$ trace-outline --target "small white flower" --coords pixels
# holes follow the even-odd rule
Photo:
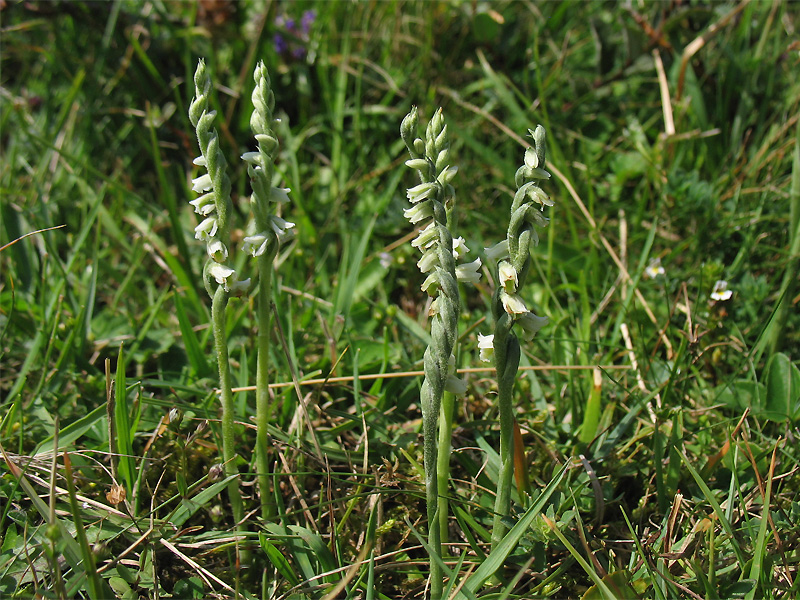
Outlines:
[[[209,268],[209,274],[216,280],[218,284],[225,286],[226,292],[228,289],[228,279],[232,277],[235,273],[234,269],[231,268],[219,263],[213,263]]]
[[[404,215],[413,225],[429,217],[433,216],[433,208],[431,203],[426,201],[420,204],[417,204],[408,209],[404,209]]]
[[[294,227],[296,223],[289,222],[279,217],[272,215],[270,224],[274,232],[280,237],[284,236],[288,230]]]
[[[727,281],[722,280],[718,280],[715,284],[713,290],[711,294],[711,298],[716,301],[725,301],[729,300],[732,296],[732,291],[727,289]]]
[[[435,226],[435,223],[431,222],[425,228],[421,230],[417,237],[411,242],[412,247],[418,248],[422,250],[430,248],[438,239],[438,232]]]
[[[192,161],[194,165],[198,166],[203,167],[207,166],[207,162],[205,157],[201,155]]]
[[[524,158],[524,162],[526,166],[532,169],[538,168],[539,162],[538,155],[533,147],[528,147],[525,152]]]
[[[248,291],[251,285],[251,279],[249,278],[240,281],[236,279],[235,274],[234,275],[233,280],[229,281],[229,285],[225,289],[233,295],[236,296],[240,296],[245,295]]]
[[[417,185],[407,190],[407,197],[409,201],[415,204],[430,197],[436,188],[435,184],[430,182],[425,182]]]
[[[458,171],[458,166],[447,166],[438,175],[437,179],[443,186],[446,185],[454,178]]]
[[[264,254],[269,244],[270,238],[268,234],[262,232],[244,238],[242,247],[244,251],[250,254],[255,258]]]
[[[289,188],[281,188],[273,187],[270,191],[270,200],[280,204],[288,202],[290,201],[288,194],[292,190]]]
[[[487,260],[494,262],[500,260],[509,256],[508,242],[506,239],[493,246],[488,248],[484,248],[486,255]]]
[[[193,206],[196,213],[202,216],[207,216],[215,210],[214,193],[207,193],[189,202]]]
[[[494,352],[493,341],[494,335],[485,336],[478,333],[478,347],[480,351],[480,360],[484,362],[490,362],[493,360]]]
[[[463,237],[459,236],[453,240],[453,255],[455,259],[459,259],[462,256],[466,254],[470,251],[466,245]]]
[[[439,301],[440,297],[436,296],[432,302],[429,308],[428,312],[428,316],[432,318],[438,314],[439,314]],[[438,287],[438,280],[437,285]]]
[[[457,396],[462,396],[466,393],[467,389],[466,381],[456,376],[455,359],[454,355],[451,354],[448,361],[448,375],[445,384],[445,390]]]
[[[509,294],[503,290],[501,293],[501,300],[504,310],[515,319],[520,315],[526,314],[528,310],[523,301],[517,294]]]
[[[542,206],[554,206],[553,202],[535,182],[529,182],[518,188],[515,194],[515,201],[520,201],[523,197],[527,197],[529,201],[536,203]],[[541,221],[540,220],[537,216],[537,221]]]
[[[252,152],[247,152],[240,156],[245,161],[255,166],[262,166],[262,162],[260,153],[256,151],[250,151]]]
[[[538,185],[532,184],[527,193],[528,198],[532,201],[537,203],[541,205],[550,207],[554,206],[554,202],[550,198]]]
[[[429,272],[432,268],[438,264],[438,257],[437,253],[435,249],[431,249],[424,252],[422,257],[417,263],[419,270],[423,273]]]
[[[511,264],[507,261],[500,262],[498,272],[500,283],[506,293],[512,294],[517,291],[518,281],[518,276],[517,272]]]
[[[448,376],[445,382],[445,390],[457,396],[462,396],[466,394],[467,390],[467,384],[464,380],[459,378],[454,375],[448,375]]]
[[[540,317],[529,311],[529,312],[518,317],[516,322],[519,323],[522,328],[520,335],[525,341],[529,341],[533,339],[534,335],[543,327],[548,324],[549,320],[547,317]]]
[[[195,238],[199,240],[207,240],[215,236],[218,229],[218,224],[216,216],[210,216],[201,222],[195,229]]]
[[[421,290],[428,294],[431,297],[435,297],[438,295],[439,287],[439,282],[437,273],[431,273],[425,280],[421,286]]]
[[[479,258],[472,262],[459,265],[456,266],[456,272],[457,280],[462,282],[475,284],[479,282],[481,275],[479,270],[482,264],[480,258]]]
[[[649,263],[645,270],[646,276],[652,279],[665,275],[665,269],[662,267],[660,258],[653,258]]]
[[[192,190],[199,193],[209,191],[213,188],[213,182],[211,176],[207,173],[192,180]]]
[[[222,262],[228,258],[228,251],[226,246],[218,239],[214,239],[208,243],[207,250],[208,255],[216,262]]]

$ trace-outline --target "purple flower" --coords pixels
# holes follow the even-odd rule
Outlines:
[[[283,36],[277,33],[273,37],[273,41],[276,53],[281,54],[285,54],[288,49],[288,45],[285,40]]]
[[[303,32],[306,36],[310,33],[310,29],[316,18],[316,10],[306,10],[303,14],[301,21],[301,28]]]

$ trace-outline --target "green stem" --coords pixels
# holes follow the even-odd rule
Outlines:
[[[437,467],[437,485],[438,495],[437,500],[440,535],[440,541],[442,545],[447,544],[448,534],[449,500],[448,502],[452,429],[453,415],[455,403],[453,394],[445,392],[442,399],[439,432]]]
[[[438,503],[438,479],[437,472],[438,454],[437,441],[438,421],[441,402],[441,397],[435,393],[426,376],[420,393],[423,416],[424,460],[428,525],[428,543],[431,549],[430,570],[430,578],[431,600],[440,600],[443,594],[443,572],[435,557],[441,558],[442,552],[440,529],[437,523]],[[426,359],[430,353],[430,347],[426,352]]]
[[[258,257],[259,287],[257,312],[258,334],[258,347],[256,385],[256,460],[262,517],[268,520],[276,514],[276,508],[272,500],[269,455],[270,450],[267,429],[272,412],[269,395],[269,358],[271,323],[271,295],[272,263],[275,255],[274,251]]]
[[[520,347],[516,336],[510,332],[509,318],[505,315],[497,324],[494,341],[495,349],[495,359],[498,381],[498,403],[500,422],[500,468],[495,502],[492,535],[492,549],[494,550],[503,539],[508,530],[503,519],[509,516],[514,463],[514,443],[513,388],[520,361]]]
[[[222,411],[222,434],[223,456],[226,476],[238,474],[238,469],[236,465],[233,392],[231,384],[226,333],[226,309],[228,301],[228,294],[220,285],[214,294],[212,301],[212,324],[218,363]],[[242,498],[239,492],[239,480],[235,477],[228,486],[228,491],[234,519],[237,524],[237,529],[241,529],[244,514]]]

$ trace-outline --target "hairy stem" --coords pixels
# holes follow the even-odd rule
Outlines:
[[[219,372],[222,413],[222,428],[223,456],[226,476],[238,474],[238,469],[235,463],[235,442],[234,409],[226,334],[226,325],[225,320],[228,295],[220,285],[214,294],[212,301],[212,322]],[[227,487],[234,518],[239,529],[244,515],[242,498],[239,492],[239,478],[234,478]]]

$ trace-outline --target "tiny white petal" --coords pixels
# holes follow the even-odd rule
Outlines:
[[[494,262],[496,262],[501,259],[509,257],[508,240],[504,240],[493,246],[488,248],[484,248],[486,255],[487,260]]]
[[[221,262],[228,258],[228,251],[225,245],[219,240],[215,239],[209,243],[207,247],[207,254],[217,262]]]
[[[456,272],[457,280],[462,282],[475,284],[479,282],[481,275],[479,270],[482,264],[480,258],[479,258],[474,261],[456,266]]]
[[[248,278],[240,281],[238,280],[230,282],[226,290],[230,292],[235,296],[241,296],[247,293],[250,287],[252,279]]]
[[[526,314],[528,310],[521,298],[515,294],[509,294],[504,291],[501,294],[501,300],[504,310],[510,315],[515,318],[519,315]]]
[[[725,301],[729,300],[732,296],[733,292],[727,289],[727,281],[722,280],[718,280],[715,284],[714,288],[711,294],[711,298],[716,301]]]
[[[259,152],[255,151],[250,151],[252,152],[247,152],[240,156],[245,161],[253,165],[261,166],[261,156]]]
[[[274,232],[279,236],[283,236],[287,231],[295,226],[295,223],[289,222],[281,218],[276,216],[271,216],[271,226]]]
[[[466,394],[468,388],[466,381],[457,377],[454,375],[448,375],[445,384],[445,390],[457,396],[462,396]]]
[[[516,322],[520,324],[522,330],[520,334],[523,339],[529,342],[541,328],[548,324],[549,320],[547,317],[540,317],[529,311],[529,312],[518,317]]]
[[[454,258],[458,259],[462,256],[466,254],[471,250],[466,246],[464,238],[459,236],[453,240],[453,254]]]
[[[478,333],[478,347],[480,351],[480,360],[484,362],[491,362],[494,353],[493,340],[494,336],[492,335],[484,336]]]
[[[218,284],[227,286],[227,279],[231,277],[235,273],[234,269],[230,268],[225,265],[218,263],[214,263],[209,268],[209,274],[214,277]]]
[[[411,203],[416,203],[429,198],[436,187],[434,183],[426,182],[417,185],[407,190],[407,197]]]
[[[424,253],[422,257],[417,263],[418,267],[422,273],[426,273],[430,271],[438,262],[438,258],[437,254],[435,250],[429,250]]]
[[[205,157],[201,155],[192,161],[194,165],[203,167],[207,166],[207,162]]]
[[[292,190],[289,188],[282,188],[272,187],[270,193],[270,200],[277,203],[284,203],[289,202],[289,198],[288,193]]]
[[[436,273],[431,273],[425,280],[421,286],[421,290],[428,294],[431,297],[437,297],[439,290],[439,282],[438,277]]]
[[[506,293],[511,294],[516,292],[518,284],[518,276],[517,272],[511,264],[505,260],[499,263],[498,272],[500,283]]]
[[[656,278],[665,275],[665,269],[662,267],[660,258],[656,258],[651,260],[645,270],[645,274],[650,278]]]
[[[199,193],[208,191],[213,188],[213,182],[210,175],[207,173],[192,180],[193,185],[192,190]]]
[[[203,195],[189,202],[194,208],[195,212],[203,216],[207,216],[215,210],[214,196],[211,192]]]
[[[253,257],[257,257],[265,253],[269,242],[269,236],[263,233],[259,233],[252,236],[248,236],[243,239],[243,251],[250,253]]]
[[[526,166],[532,169],[538,168],[539,164],[538,156],[534,148],[530,147],[525,150],[524,162]]]
[[[430,202],[425,202],[420,204],[415,205],[408,209],[404,209],[404,217],[408,219],[413,225],[433,215],[433,209]]]
[[[218,224],[216,216],[209,216],[195,228],[195,238],[199,240],[207,240],[215,236],[218,229]]]
[[[446,185],[454,178],[458,171],[458,166],[447,166],[442,170],[437,179],[442,185]]]
[[[544,206],[553,207],[554,203],[541,188],[535,185],[530,185],[532,186],[528,188],[527,195],[530,200]]]
[[[411,243],[412,247],[423,249],[426,249],[433,245],[438,238],[438,231],[436,230],[435,223],[431,222],[425,227]]]
[[[439,314],[439,301],[440,297],[438,295],[432,302],[428,311],[428,316],[430,317],[434,317],[435,315]]]

